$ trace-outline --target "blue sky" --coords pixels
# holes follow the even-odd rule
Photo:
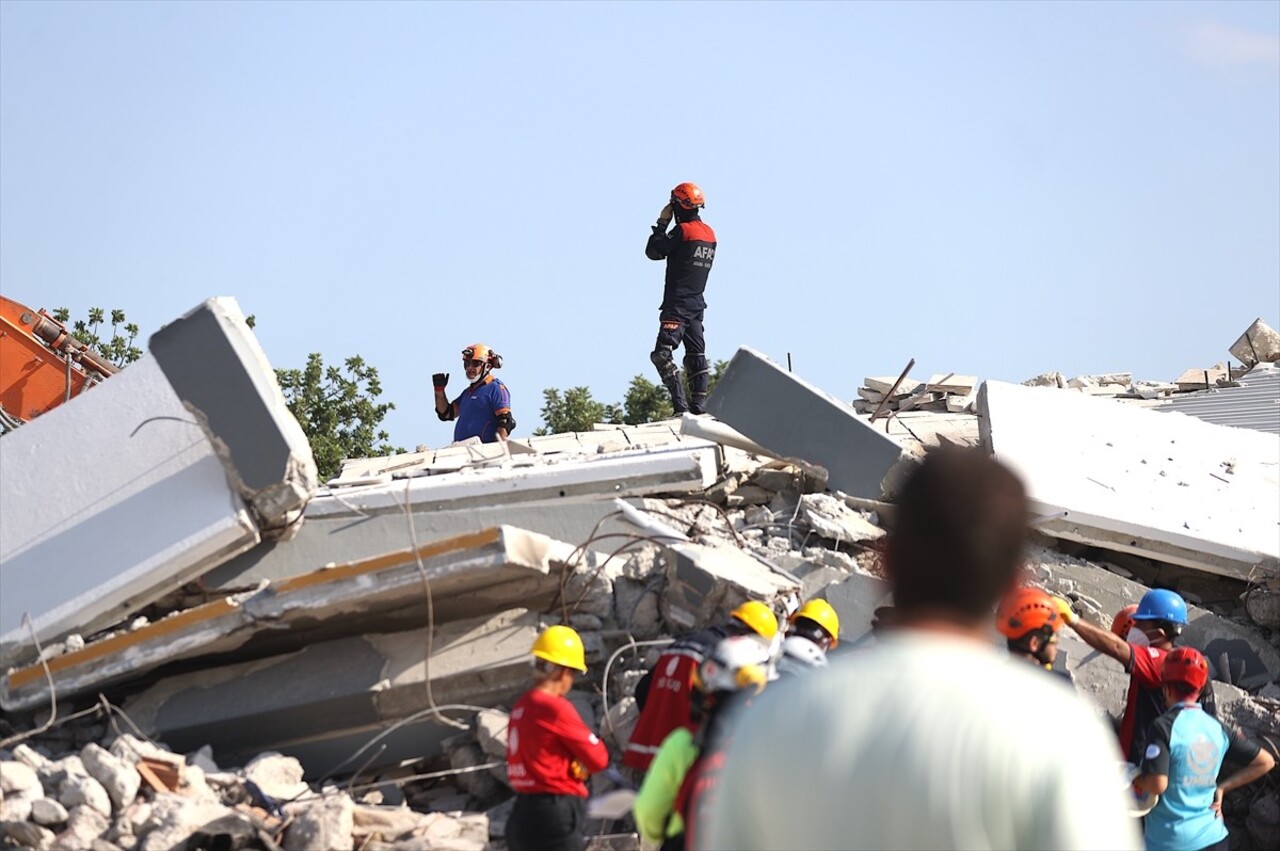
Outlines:
[[[0,291],[30,307],[121,308],[147,335],[212,295],[232,295],[258,319],[258,337],[275,367],[301,366],[311,351],[334,363],[358,353],[381,372],[393,443],[444,445],[452,431],[431,412],[430,373],[447,369],[461,388],[460,348],[480,340],[501,351],[521,436],[539,425],[543,388],[587,385],[600,402],[620,401],[633,375],[649,377],[663,270],[642,253],[649,227],[676,182],[699,182],[720,243],[707,294],[708,355],[722,360],[749,344],[839,397],[853,399],[864,375],[895,375],[914,357],[916,379],[946,371],[1016,382],[1054,368],[1067,375],[1118,370],[1159,381],[1230,358],[1226,349],[1257,316],[1280,328],[1280,3],[395,2],[91,3],[0,2]]]

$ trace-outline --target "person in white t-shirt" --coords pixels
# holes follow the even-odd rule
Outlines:
[[[930,453],[899,493],[896,525],[885,552],[896,607],[894,619],[873,648],[832,661],[826,669],[776,685],[738,718],[715,803],[692,817],[700,819],[698,850],[751,849],[1047,849],[1141,849],[1140,832],[1128,812],[1121,756],[1111,731],[1069,686],[1015,659],[991,641],[989,627],[993,606],[1017,583],[1029,517],[1025,488],[1012,471],[976,450],[940,449]]]

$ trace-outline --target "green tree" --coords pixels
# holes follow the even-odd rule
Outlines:
[[[357,355],[347,358],[342,368],[335,366],[325,367],[320,353],[311,353],[304,369],[276,369],[276,376],[285,397],[288,408],[300,424],[310,443],[322,482],[339,472],[343,460],[348,458],[381,456],[405,451],[389,444],[387,432],[379,429],[380,423],[395,404],[374,402],[383,393],[377,371]]]
[[[541,414],[545,425],[533,433],[541,435],[590,430],[594,423],[621,423],[636,425],[670,418],[674,413],[667,388],[649,380],[642,375],[636,375],[632,379],[621,405],[610,405],[594,401],[588,387],[575,387],[563,393],[555,388],[543,390],[544,404]],[[712,363],[709,385],[709,393],[715,387],[727,368],[729,362],[723,360]]]
[[[541,410],[544,426],[534,432],[535,436],[577,431],[589,431],[596,422],[622,423],[622,411],[615,405],[607,405],[595,401],[587,387],[582,386],[569,389],[563,393],[554,388],[543,390],[544,405]]]
[[[64,325],[69,325],[72,335],[104,357],[108,361],[118,367],[123,367],[138,360],[142,354],[142,350],[134,344],[139,332],[138,325],[127,322],[125,311],[116,309],[110,311],[111,324],[109,338],[102,326],[106,318],[106,311],[97,307],[90,308],[87,319],[70,320],[70,311],[63,306],[53,310],[52,317]]]

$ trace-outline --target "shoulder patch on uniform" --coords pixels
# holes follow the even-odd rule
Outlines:
[[[1158,658],[1160,654],[1159,648],[1150,647],[1146,647],[1148,655],[1152,658]]]
[[[600,742],[599,738],[593,733],[588,736],[588,741],[592,746]]]
[[[1161,749],[1158,744],[1153,743],[1148,745],[1145,751],[1145,758],[1149,759],[1153,759],[1159,756]]]

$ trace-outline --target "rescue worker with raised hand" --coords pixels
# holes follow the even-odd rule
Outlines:
[[[435,411],[442,422],[456,420],[453,441],[457,442],[477,436],[484,444],[507,440],[517,424],[512,415],[510,395],[506,386],[492,374],[492,370],[501,368],[503,361],[501,356],[482,343],[476,343],[462,349],[462,361],[469,386],[451,403],[445,395],[449,373],[433,373]]]
[[[576,674],[587,672],[582,640],[573,628],[557,625],[546,628],[532,645],[535,685],[515,703],[509,718],[507,746],[508,783],[517,796],[506,827],[506,844],[509,851],[582,851],[586,844],[582,833],[588,790],[584,780],[608,766],[608,752],[603,742],[588,729],[566,695],[572,688]]]
[[[786,636],[781,644],[781,655],[776,664],[777,675],[797,674],[827,666],[827,651],[838,646],[839,630],[839,616],[827,600],[813,599],[807,602],[790,617]]]
[[[699,218],[698,210],[706,205],[702,190],[692,182],[678,184],[671,192],[669,203],[663,208],[646,245],[645,255],[653,261],[667,260],[663,298],[660,308],[660,327],[651,359],[670,394],[675,415],[705,413],[705,402],[710,380],[703,326],[706,305],[704,294],[717,246],[715,232]],[[683,361],[690,392],[687,402],[679,370],[674,359],[674,350],[682,345],[684,349]],[[668,233],[667,228],[673,216],[677,226]]]
[[[1161,672],[1162,692],[1168,710],[1153,723],[1144,751],[1141,772],[1133,785],[1141,792],[1161,796],[1145,819],[1144,835],[1147,851],[1226,851],[1228,832],[1220,813],[1223,795],[1269,773],[1275,765],[1275,758],[1256,743],[1227,728],[1206,713],[1196,699],[1210,679],[1207,659],[1192,647],[1176,647],[1165,655]],[[1225,759],[1244,767],[1219,781],[1221,767]]]
[[[691,695],[692,725],[675,728],[664,740],[645,777],[632,807],[643,850],[682,851],[686,846],[686,832],[692,833],[694,828],[689,816],[696,813],[698,803],[709,785],[713,784],[722,756],[728,710],[741,708],[743,700],[762,691],[768,678],[769,649],[749,635],[724,638],[692,672]]]
[[[778,631],[777,616],[762,602],[750,600],[733,609],[726,622],[691,634],[676,641],[665,649],[653,667],[637,685],[635,692],[640,714],[623,754],[623,765],[637,772],[646,772],[666,736],[679,727],[691,727],[690,687],[693,670],[722,639],[734,635],[749,635],[770,651]]]
[[[1006,645],[1010,653],[1061,677],[1068,683],[1075,684],[1066,670],[1054,670],[1058,649],[1058,634],[1065,621],[1059,604],[1053,596],[1042,590],[1030,587],[1019,587],[1006,596],[997,609],[996,620],[997,629],[1006,638]]]
[[[1119,731],[1122,753],[1129,763],[1136,766],[1142,759],[1150,726],[1165,710],[1161,674],[1165,656],[1171,651],[1187,622],[1187,604],[1175,591],[1153,588],[1144,594],[1132,616],[1133,623],[1146,636],[1146,644],[1130,642],[1112,632],[1082,620],[1061,597],[1055,600],[1066,622],[1090,647],[1120,662],[1131,677]],[[1216,708],[1211,687],[1201,691],[1200,701],[1208,714],[1216,716]]]

